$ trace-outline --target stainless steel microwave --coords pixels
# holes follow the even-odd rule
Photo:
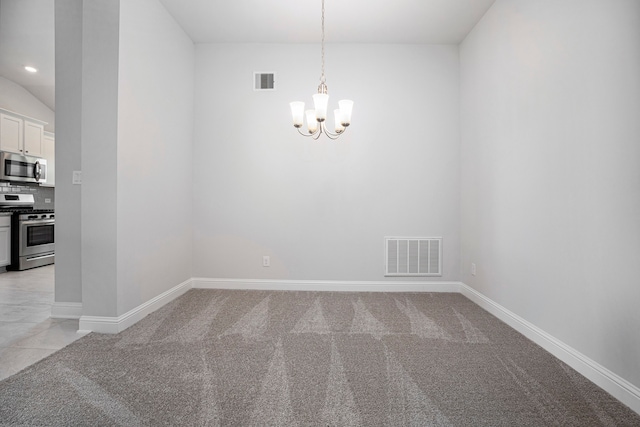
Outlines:
[[[0,152],[0,180],[33,183],[46,183],[47,173],[47,163],[46,159],[30,156],[6,152]]]

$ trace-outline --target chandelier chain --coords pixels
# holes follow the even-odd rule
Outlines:
[[[321,20],[322,26],[321,50],[322,56],[322,66],[321,83],[324,84],[326,83],[325,72],[325,46],[324,48],[325,40],[325,4],[324,0],[322,0],[322,18]]]

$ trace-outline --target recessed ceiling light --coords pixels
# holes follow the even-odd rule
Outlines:
[[[34,73],[38,71],[36,68],[29,66],[24,66],[25,70],[29,72]]]

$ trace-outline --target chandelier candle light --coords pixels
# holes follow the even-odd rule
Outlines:
[[[326,126],[326,122],[328,102],[329,98],[325,75],[324,42],[325,38],[324,21],[324,15],[325,11],[324,4],[324,0],[322,0],[322,39],[321,43],[322,51],[322,71],[317,93],[313,95],[314,110],[304,110],[305,103],[300,101],[292,102],[290,104],[293,120],[293,124],[300,134],[317,140],[323,133],[331,139],[337,139],[345,130],[350,125],[353,103],[351,100],[340,100],[338,103],[339,109],[334,110],[335,124],[335,133],[328,130]],[[306,116],[308,133],[301,131],[305,116]]]

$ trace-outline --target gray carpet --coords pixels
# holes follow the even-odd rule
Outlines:
[[[29,368],[0,383],[0,425],[175,426],[225,425],[420,426],[640,426],[640,417],[579,374],[459,294],[341,293],[193,290],[118,335],[90,334]]]

